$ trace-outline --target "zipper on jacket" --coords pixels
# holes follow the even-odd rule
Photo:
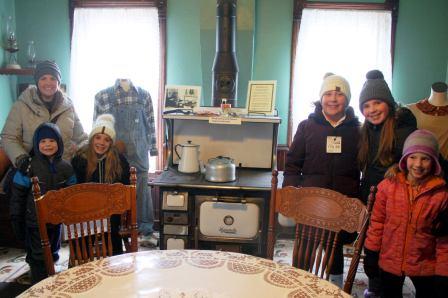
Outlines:
[[[408,242],[408,228],[411,223],[412,213],[412,204],[410,200],[408,186],[405,184],[401,186],[405,188],[406,200],[405,200],[409,207],[408,212],[408,217],[406,221],[404,245],[403,246],[401,266],[401,272],[405,272],[405,262],[406,258],[405,254],[407,250]]]
[[[417,215],[415,220],[416,228],[414,230],[414,236],[417,232],[417,228],[418,220],[420,216],[421,212],[423,208],[422,204],[418,210]],[[423,195],[431,191],[434,188],[432,188],[424,190],[416,195],[414,199],[414,202],[416,202],[418,198],[419,198]],[[436,188],[437,190],[437,187]]]

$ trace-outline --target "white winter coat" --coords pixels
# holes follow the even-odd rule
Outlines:
[[[17,157],[23,154],[28,154],[32,148],[32,140],[35,129],[43,122],[54,122],[60,129],[64,145],[64,150],[63,159],[70,160],[75,152],[77,147],[80,147],[88,138],[86,133],[85,133],[71,101],[65,94],[59,91],[55,94],[55,101],[51,114],[48,110],[38,95],[36,86],[30,86],[22,93],[12,107],[6,121],[1,134],[1,144],[11,161],[15,163]]]

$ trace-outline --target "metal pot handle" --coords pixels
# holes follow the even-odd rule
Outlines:
[[[176,144],[174,148],[175,154],[177,155],[178,159],[181,159],[181,157],[178,152],[177,149],[178,146],[183,147],[181,144]]]
[[[234,162],[234,159],[230,158],[232,157],[222,156],[218,156],[217,158],[223,159],[227,159],[231,161],[232,162]]]

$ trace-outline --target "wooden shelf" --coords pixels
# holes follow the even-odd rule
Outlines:
[[[237,117],[241,117],[241,122],[249,122],[270,123],[281,123],[281,118],[277,116],[272,116],[252,115],[241,115]],[[209,121],[210,116],[186,115],[177,113],[173,113],[171,114],[166,114],[162,115],[163,119],[167,119],[188,120],[194,120]]]
[[[35,70],[34,68],[28,68],[14,69],[4,68],[0,68],[0,74],[5,75],[33,75]]]

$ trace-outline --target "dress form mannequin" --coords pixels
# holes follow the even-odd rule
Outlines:
[[[130,88],[130,80],[128,79],[121,79],[119,80],[121,88],[126,92],[128,92]]]
[[[147,184],[148,180],[149,161],[148,150],[151,156],[158,156],[155,128],[154,111],[151,97],[149,92],[140,87],[134,85],[130,79],[117,78],[114,85],[98,92],[95,96],[95,101],[94,120],[99,115],[107,113],[114,115],[115,119],[115,124],[116,138],[124,143],[126,149],[124,153],[130,165],[137,168],[137,219],[139,232],[144,236],[149,236],[153,231],[154,216],[152,198]]]
[[[431,87],[431,93],[429,98],[420,100],[419,102],[407,105],[417,119],[417,125],[419,129],[426,129],[434,133],[439,143],[440,151],[444,159],[448,159],[448,107],[447,84],[442,82],[436,82]]]
[[[434,106],[448,106],[448,102],[447,89],[448,87],[446,83],[440,82],[438,82],[433,84],[431,90],[431,94],[428,100],[429,103]]]

